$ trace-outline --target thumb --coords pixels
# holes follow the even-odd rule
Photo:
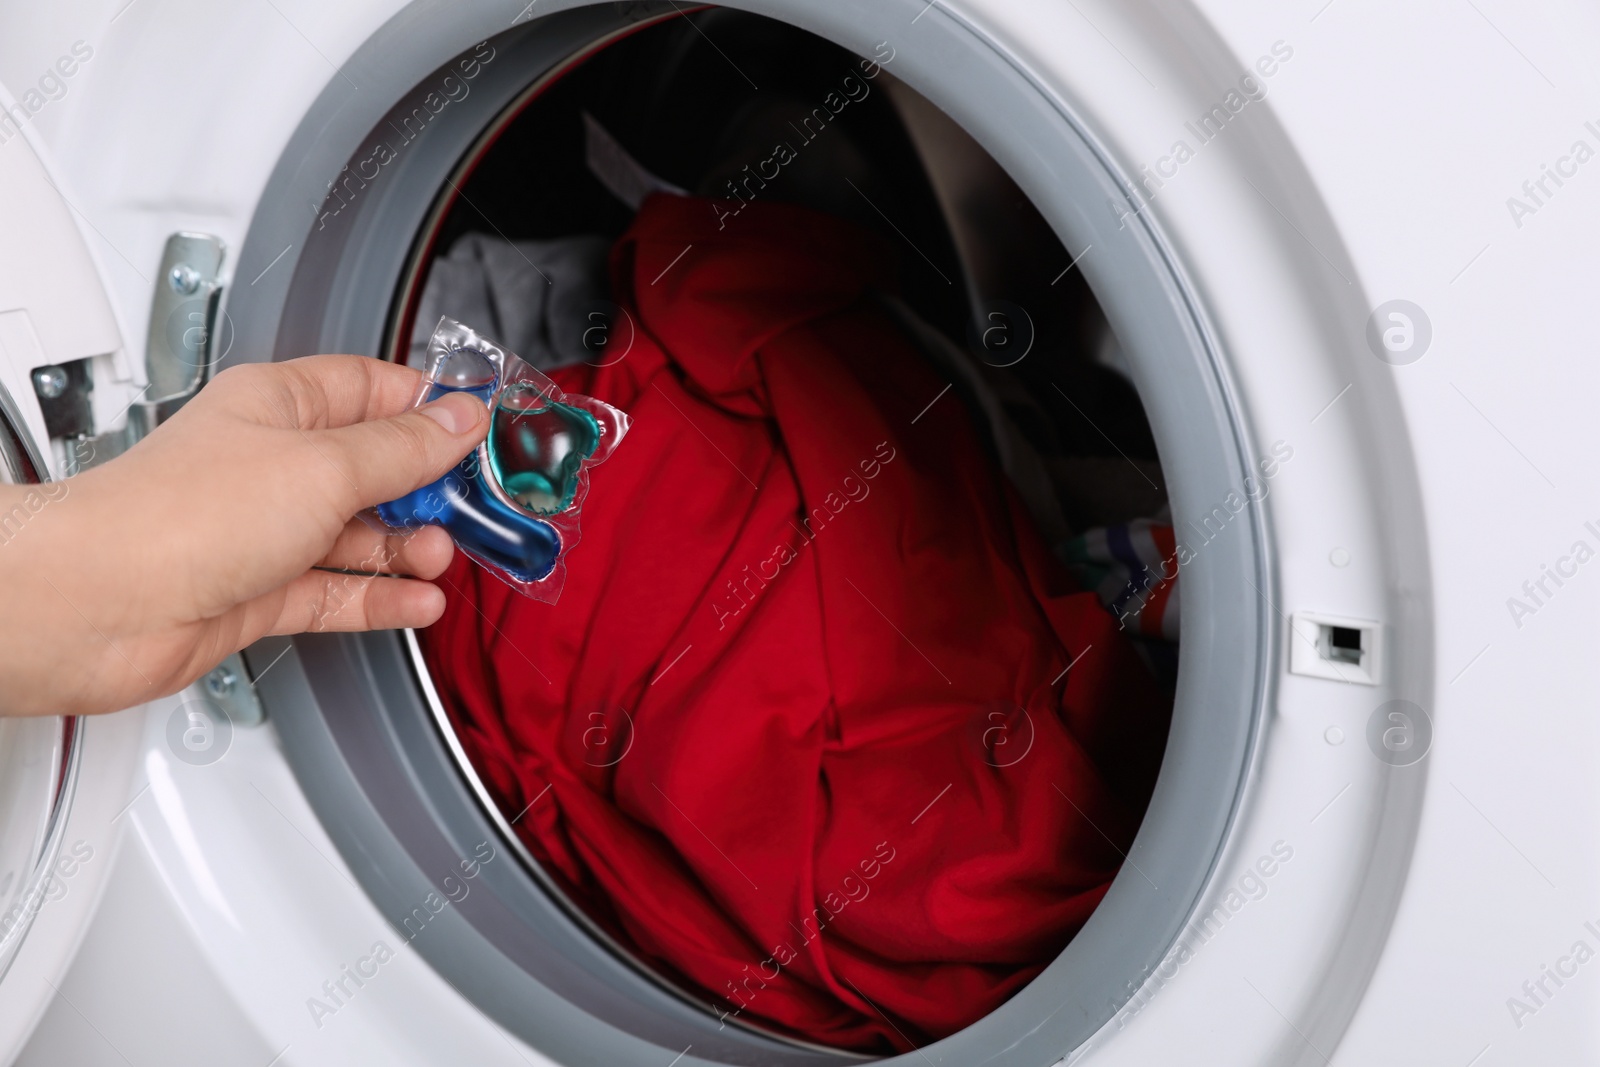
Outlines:
[[[488,428],[488,409],[482,401],[468,394],[452,393],[399,415],[317,432],[319,450],[329,455],[344,478],[350,514],[398,497],[443,476],[484,439]]]

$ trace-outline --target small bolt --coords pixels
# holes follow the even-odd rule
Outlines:
[[[179,264],[172,269],[168,276],[169,283],[174,291],[183,295],[192,295],[200,289],[201,277],[198,271],[186,264]]]
[[[36,395],[43,399],[55,399],[61,397],[67,390],[70,379],[65,368],[58,366],[48,366],[33,370],[32,377]]]
[[[224,699],[231,694],[238,680],[236,673],[225,664],[215,669],[205,677],[204,686],[208,694],[215,699],[220,700]]]

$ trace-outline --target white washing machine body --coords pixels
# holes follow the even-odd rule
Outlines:
[[[904,1061],[1143,1064],[1173,1057],[1218,1064],[1587,1062],[1600,1056],[1593,1020],[1600,991],[1600,881],[1589,843],[1600,835],[1600,800],[1588,771],[1600,596],[1600,478],[1585,446],[1600,370],[1590,356],[1600,226],[1600,15],[1581,6],[1381,5],[1368,2],[1080,4],[963,0],[874,5],[735,0],[855,49],[882,40],[911,60],[894,71],[962,123],[1042,206],[1052,200],[1050,146],[1016,141],[1033,121],[1071,128],[1117,194],[1045,210],[1097,291],[1120,284],[1115,235],[1136,230],[1207,353],[1247,471],[1277,460],[1242,501],[1183,494],[1192,459],[1163,447],[1178,523],[1203,561],[1207,516],[1255,525],[1260,566],[1239,599],[1259,612],[1259,675],[1238,784],[1194,896],[1160,952],[1093,1004],[1067,1001],[1084,1039],[1052,1049],[1044,1026],[992,1041],[992,1057],[938,1042]],[[22,1064],[149,1062],[268,1064],[588,1063],[525,1032],[413,944],[289,759],[275,724],[234,728],[220,760],[186,758],[170,740],[188,694],[90,723],[65,848],[85,847],[60,900],[41,908],[4,983],[0,1054]],[[4,383],[36,438],[44,436],[29,365],[92,358],[96,417],[111,426],[145,383],[142,346],[170,233],[214,233],[230,249],[222,306],[228,313],[288,279],[329,201],[307,196],[280,250],[263,246],[264,207],[290,177],[325,193],[340,175],[309,149],[308,118],[384,112],[395,97],[358,104],[398,78],[412,85],[471,44],[581,7],[568,0],[531,5],[271,2],[240,7],[160,0],[42,8],[5,0],[0,67],[11,123],[0,152],[38,160],[36,178],[8,168],[5,187],[32,227],[0,253],[24,274],[40,243],[77,249],[37,268],[51,284],[17,297],[36,325],[70,321],[75,307],[89,337],[39,326],[34,350],[5,333]],[[960,76],[931,77],[947,40],[985,49],[1039,113],[959,94]],[[1129,312],[1111,313],[1147,398],[1159,395],[1160,340]],[[294,645],[251,660],[258,689],[306,671]],[[1192,744],[1231,712],[1196,705],[1176,723],[1173,745]],[[1141,837],[1118,884],[1152,871],[1165,840]],[[1362,632],[1366,657],[1329,659],[1332,628]],[[1184,651],[1192,686],[1229,668]],[[395,74],[384,61],[411,62],[430,34],[437,61]],[[712,1063],[691,1045],[661,1048],[660,1062]],[[1207,622],[1185,593],[1185,635]],[[486,869],[516,861],[487,841]],[[1018,1013],[1052,995],[1030,986]],[[1183,419],[1154,400],[1152,422]]]

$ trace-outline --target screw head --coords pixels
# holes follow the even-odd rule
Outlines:
[[[172,269],[168,276],[169,284],[175,292],[184,295],[192,295],[199,290],[201,281],[200,274],[192,267],[186,264],[179,264]]]
[[[208,694],[216,699],[222,699],[229,695],[237,684],[238,678],[235,672],[227,666],[220,666],[205,676],[204,686]]]
[[[58,366],[46,366],[32,371],[32,378],[36,394],[42,399],[55,399],[61,397],[67,390],[70,380],[65,368]]]

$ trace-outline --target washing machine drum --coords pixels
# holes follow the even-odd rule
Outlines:
[[[603,398],[633,415],[629,439],[592,477],[582,542],[572,551],[558,604],[532,602],[465,559],[443,578],[451,603],[442,621],[419,636],[427,668],[475,769],[532,854],[570,900],[636,958],[744,1021],[860,1052],[908,1051],[980,1018],[1051,962],[1100,901],[1134,836],[1165,744],[1165,700],[1152,672],[1092,592],[1078,590],[986,446],[987,431],[959,396],[931,405],[947,383],[881,294],[895,288],[892,246],[853,224],[792,203],[752,202],[731,225],[710,198],[653,195],[615,247],[615,298],[634,330],[591,362],[553,371],[563,388]]]
[[[1149,896],[1124,873],[1165,753],[1175,682],[1175,591],[1157,572],[1166,488],[1139,397],[1119,369],[1103,309],[1049,223],[974,140],[895,77],[893,48],[865,58],[778,22],[736,12],[596,4],[536,20],[464,52],[352,137],[352,102],[328,98],[271,184],[239,268],[305,222],[289,210],[311,159],[338,170],[398,131],[414,132],[370,187],[345,180],[326,193],[282,290],[236,294],[230,307],[242,351],[370,350],[404,362],[420,351],[440,314],[467,321],[576,391],[629,411],[630,435],[592,477],[559,602],[535,603],[462,558],[445,574],[446,616],[423,633],[304,637],[260,689],[306,792],[368,894],[455,988],[560,1062],[649,1062],[663,1048],[714,1063],[838,1063],[911,1051],[959,1032],[974,1050],[995,1045],[979,1031],[1128,984],[1160,952],[1217,847],[1213,829],[1173,839],[1153,869],[1168,891]],[[1175,801],[1225,815],[1246,735],[1229,727],[1199,784]],[[422,120],[429,92],[471,78],[471,90]],[[1118,919],[1091,936],[1085,925],[1119,891]],[[1080,1040],[1105,1007],[1060,1016]],[[284,650],[270,641],[251,652],[264,665]],[[1233,449],[1226,431],[1193,447]],[[1138,270],[1165,268],[1144,248]]]

